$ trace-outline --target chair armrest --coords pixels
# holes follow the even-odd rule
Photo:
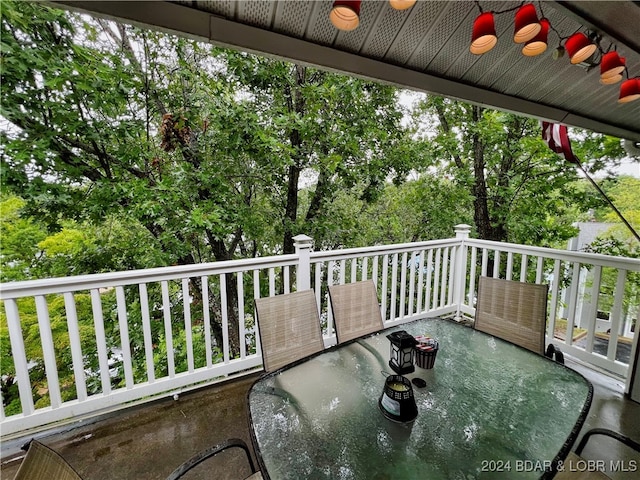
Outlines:
[[[631,448],[639,452],[640,452],[640,444],[634,440],[617,432],[608,429],[600,428],[595,428],[586,432],[577,447],[575,451],[576,455],[580,455],[582,451],[585,447],[588,441],[592,435],[602,435],[610,437],[615,439],[621,442]]]
[[[235,437],[198,453],[182,464],[169,475],[166,480],[175,480],[181,477],[187,472],[205,460],[227,449],[237,447],[243,449],[247,457],[252,474],[257,472],[248,447],[244,441]]]

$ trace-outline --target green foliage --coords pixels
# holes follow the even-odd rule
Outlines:
[[[474,222],[477,235],[482,238],[543,246],[563,246],[576,232],[570,225],[580,213],[586,211],[590,204],[585,201],[584,191],[576,186],[579,178],[575,168],[550,151],[541,139],[538,121],[441,98],[428,97],[417,104],[415,120],[423,125],[421,133],[429,144],[427,150],[431,168],[444,175],[452,175],[454,182],[473,195]],[[614,155],[614,160],[623,154],[619,141],[600,135],[576,132],[575,151],[589,158],[598,158],[590,165],[593,171],[603,168],[607,155]]]
[[[46,237],[46,231],[32,218],[23,218],[20,213],[25,204],[23,200],[14,196],[10,196],[0,201],[0,246],[1,276],[2,281],[20,280],[25,278],[25,273],[37,261],[36,257],[38,253],[37,242]]]

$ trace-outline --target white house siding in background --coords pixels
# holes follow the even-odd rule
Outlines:
[[[592,221],[590,222],[577,222],[572,225],[579,229],[579,235],[569,240],[567,250],[584,252],[586,248],[599,236],[617,224],[614,223],[608,223]],[[588,300],[589,296],[585,294],[590,273],[588,269],[583,267],[580,274],[580,284],[578,288],[579,298],[584,300],[579,302],[576,308],[576,326],[584,328],[583,323],[586,319],[582,312],[588,312],[591,307],[591,302]],[[632,337],[633,333],[631,329],[634,312],[631,312],[623,318],[619,334],[626,337]],[[610,329],[611,321],[604,318],[605,313],[607,317],[611,312],[602,312],[602,318],[599,317],[596,323],[596,331],[605,332]],[[562,316],[566,318],[567,304],[566,300],[568,293],[566,288],[562,295],[564,307]]]

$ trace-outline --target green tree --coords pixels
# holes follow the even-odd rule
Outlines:
[[[583,196],[575,183],[578,177],[575,167],[551,152],[540,137],[540,126],[535,120],[436,97],[428,97],[418,105],[419,120],[427,125],[431,164],[442,173],[451,175],[456,183],[466,188],[473,196],[474,225],[478,236],[485,239],[527,244],[556,246],[572,236],[576,232],[570,226],[578,212],[583,210]],[[596,159],[586,164],[593,171],[603,168],[606,158],[613,160],[622,156],[620,141],[598,135],[579,132],[581,140],[575,143],[578,155]]]
[[[23,280],[27,278],[26,273],[36,262],[38,253],[37,243],[45,238],[47,234],[46,229],[31,218],[23,218],[20,213],[26,202],[17,196],[9,196],[0,200],[0,244],[1,278],[3,282],[8,281]]]
[[[248,89],[261,116],[278,132],[277,143],[280,147],[279,156],[270,160],[276,167],[268,181],[268,188],[280,189],[276,198],[279,208],[277,214],[283,254],[293,253],[293,235],[303,232],[312,235],[317,247],[336,246],[334,231],[344,229],[343,217],[335,218],[328,214],[332,204],[347,196],[356,201],[371,203],[377,199],[388,179],[404,179],[411,161],[408,133],[401,125],[403,112],[397,101],[398,92],[395,88],[316,70],[309,67],[239,54],[230,55],[229,62],[233,72]],[[304,173],[311,173],[314,181],[303,194],[300,187],[301,177]],[[350,240],[343,237],[341,245],[350,245]]]
[[[108,222],[148,233],[139,244],[156,254],[124,259],[116,265],[121,269],[222,260],[292,251],[292,235],[302,232],[318,235],[318,245],[325,244],[322,235],[336,226],[318,221],[338,194],[362,185],[360,197],[369,203],[379,195],[387,177],[403,178],[409,166],[394,89],[355,79],[221,49],[180,38],[62,12],[37,3],[4,2],[2,12],[3,58],[1,112],[12,128],[3,130],[2,167],[5,186],[25,198],[25,213],[39,219],[52,232],[61,231],[55,242],[66,244],[78,260],[84,252],[99,249],[107,255],[115,253],[93,238],[82,241],[66,222],[71,219],[105,233]],[[238,351],[238,318],[235,281],[228,281],[230,338],[233,353]],[[315,178],[305,212],[300,212],[300,175],[307,171]],[[221,345],[221,313],[212,301],[213,331]],[[54,268],[50,260],[51,271],[58,275],[82,273],[87,264],[69,272]],[[196,298],[202,289],[193,283]]]

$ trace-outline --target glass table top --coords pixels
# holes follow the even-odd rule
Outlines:
[[[249,393],[249,407],[254,436],[265,479],[330,479],[334,480],[413,479],[538,478],[549,475],[552,460],[564,458],[583,423],[591,401],[592,387],[580,374],[545,358],[486,334],[446,320],[428,319],[404,324],[344,345],[331,348],[289,368],[264,376],[253,385]],[[422,388],[412,386],[419,414],[412,424],[395,423],[383,417],[378,405],[387,375],[395,374],[389,366],[390,344],[385,335],[396,330],[405,330],[413,335],[425,335],[438,339],[439,348],[433,369],[417,369],[406,378],[421,377],[427,384]]]

